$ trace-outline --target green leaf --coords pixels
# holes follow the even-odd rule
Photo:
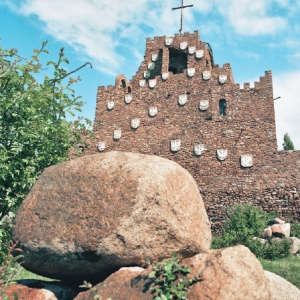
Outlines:
[[[151,271],[148,276],[148,278],[154,278],[156,275],[156,271]]]

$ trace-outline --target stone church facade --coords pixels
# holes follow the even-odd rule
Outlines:
[[[276,211],[279,215],[300,220],[300,151],[277,151],[277,147],[272,78],[272,73],[268,70],[252,88],[247,82],[242,87],[234,82],[230,64],[225,64],[221,67],[214,63],[212,48],[208,44],[200,40],[199,33],[195,32],[171,37],[164,36],[147,39],[145,56],[135,76],[128,82],[124,75],[117,75],[114,86],[98,87],[96,112],[94,126],[94,138],[85,154],[115,150],[135,152],[161,156],[175,161],[190,172],[198,183],[214,231],[218,231],[226,215],[226,207],[238,203],[253,203],[268,211]]]

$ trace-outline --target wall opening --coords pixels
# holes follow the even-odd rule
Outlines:
[[[187,54],[183,52],[176,49],[170,48],[169,49],[169,66],[168,70],[169,72],[173,72],[174,73],[172,74],[183,73],[186,68],[187,70]]]
[[[124,79],[123,78],[120,82],[120,87],[125,88],[126,87],[126,83]]]
[[[131,88],[132,87],[128,86],[128,91],[129,95],[131,92]]]
[[[158,54],[158,56],[155,61],[152,62],[155,64],[153,71],[152,69],[150,75],[149,79],[155,79],[156,76],[161,76],[162,70],[162,49],[160,49],[158,53],[153,52],[155,53],[152,54]]]
[[[219,115],[222,116],[222,115],[225,116],[226,114],[226,101],[225,99],[221,99],[219,102]]]
[[[169,70],[167,71],[174,73],[172,74],[177,74],[177,69],[174,67],[169,67]]]

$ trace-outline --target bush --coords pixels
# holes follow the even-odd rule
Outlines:
[[[291,229],[290,236],[292,237],[296,237],[300,239],[300,223],[296,222],[292,223],[291,224]]]
[[[212,246],[214,249],[232,246],[240,244],[246,245],[251,243],[252,238],[256,236],[260,236],[263,230],[267,225],[269,221],[273,219],[276,215],[268,213],[259,208],[251,204],[242,205],[244,204],[238,204],[228,209],[228,218],[225,222],[222,233],[222,237],[217,237],[213,239]]]
[[[268,240],[265,244],[262,244],[260,240],[250,240],[247,244],[247,246],[251,251],[253,253],[258,257],[269,260],[272,260],[284,258],[290,256],[290,252],[289,251],[291,243],[288,240],[284,239],[281,241]]]
[[[262,209],[251,204],[243,205],[240,204],[228,209],[228,218],[225,222],[222,233],[222,236],[213,238],[212,243],[212,248],[215,249],[233,246],[240,244],[244,245],[250,249],[257,257],[263,257],[261,258],[272,260],[289,256],[290,242],[286,240],[280,241],[269,240],[263,245],[259,239],[252,239],[255,237],[260,237],[262,232],[267,226],[270,221],[276,216],[274,213],[268,213],[262,210]],[[295,230],[300,230],[300,227],[295,226]]]

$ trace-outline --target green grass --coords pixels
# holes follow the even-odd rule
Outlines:
[[[30,279],[46,281],[57,281],[57,280],[41,276],[31,272],[21,267],[20,266],[20,270],[17,274],[13,279],[14,281],[24,279]]]
[[[293,257],[285,258],[272,261],[267,260],[259,258],[259,260],[261,263],[263,267],[263,269],[274,273],[285,279],[293,284],[299,289],[300,289],[300,258],[296,256]]]

